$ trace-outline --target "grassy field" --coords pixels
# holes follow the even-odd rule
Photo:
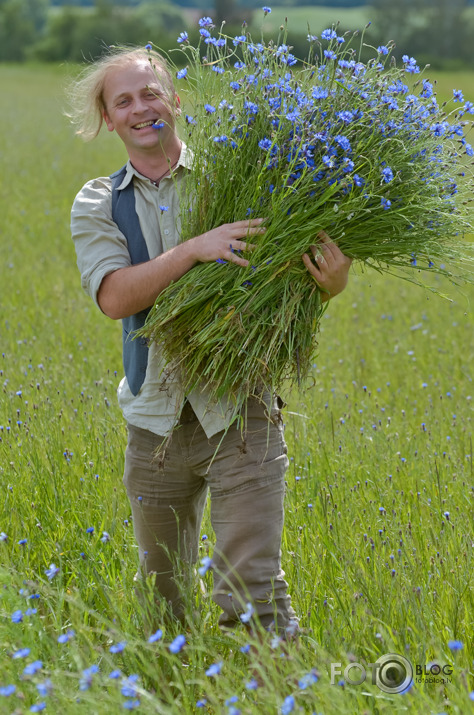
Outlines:
[[[348,289],[331,304],[323,322],[312,386],[290,397],[284,418],[290,459],[283,552],[284,566],[304,632],[297,646],[250,638],[244,630],[231,634],[219,633],[209,575],[183,574],[189,619],[186,630],[167,624],[149,643],[132,583],[138,560],[128,502],[121,483],[125,430],[114,394],[121,376],[120,326],[101,315],[81,290],[69,228],[69,209],[75,194],[88,178],[110,173],[124,162],[124,151],[108,132],[88,146],[75,139],[62,112],[69,68],[0,67],[3,98],[0,155],[2,159],[0,299],[0,373],[3,389],[0,411],[0,713],[48,712],[99,715],[135,709],[140,713],[317,713],[321,714],[469,713],[474,705],[473,583],[472,360],[474,348],[471,288],[456,288],[434,278],[434,288],[449,295],[449,300],[400,280],[354,270]],[[390,695],[370,682],[351,687],[343,673],[350,662],[372,663],[389,653],[401,654],[436,678],[435,661],[451,673],[450,683],[423,676],[406,694]],[[473,75],[439,76],[441,89],[464,88],[468,100]],[[212,553],[213,538],[207,514],[203,526],[202,556]],[[183,649],[173,654],[169,645],[181,634],[187,639]],[[341,663],[340,673],[331,685],[331,663]],[[209,666],[222,663],[219,675],[206,675]],[[257,675],[261,686],[253,690],[253,676]]]

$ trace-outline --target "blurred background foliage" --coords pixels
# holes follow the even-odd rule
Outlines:
[[[211,15],[218,26],[225,19],[227,34],[240,34],[243,22],[248,24],[254,38],[260,38],[263,0],[106,0],[0,0],[0,62],[44,61],[49,62],[79,62],[90,60],[104,52],[107,46],[120,44],[143,45],[150,41],[165,51],[176,46],[176,38],[181,31],[187,30],[192,38],[196,31],[197,19],[203,15]],[[308,29],[314,34],[339,21],[339,32],[362,29],[367,22],[372,22],[365,40],[376,46],[393,40],[396,44],[395,56],[405,54],[416,57],[420,64],[429,63],[433,68],[454,70],[474,67],[474,0],[371,0],[365,4],[362,0],[307,0],[307,4],[298,0],[275,0],[269,3],[273,12],[265,19],[265,33],[274,38],[288,17],[289,41],[298,57],[306,56]]]

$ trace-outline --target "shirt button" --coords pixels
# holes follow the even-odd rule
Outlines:
[[[170,231],[167,229],[165,229],[164,232],[165,235],[169,235]]]

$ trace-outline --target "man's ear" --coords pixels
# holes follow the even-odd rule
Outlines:
[[[114,132],[114,126],[105,108],[102,112],[102,114],[103,120],[107,127],[108,131],[112,132],[113,130]]]

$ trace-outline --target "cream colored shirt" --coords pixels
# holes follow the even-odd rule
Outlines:
[[[76,197],[71,211],[71,227],[83,289],[99,307],[97,296],[101,282],[106,275],[114,271],[132,265],[126,239],[112,219],[112,204],[111,181],[109,177],[101,177],[87,182]],[[153,341],[150,346],[145,380],[138,394],[134,396],[129,389],[126,377],[120,382],[118,389],[118,401],[127,422],[166,437],[177,423],[185,398],[179,379],[174,373],[170,375],[163,371],[166,366],[159,345]],[[148,178],[138,173],[129,161],[124,179],[118,190],[124,188],[133,180],[137,214],[150,259],[176,246],[179,242],[179,198],[177,189],[187,172],[186,148],[184,144],[178,164],[174,171],[175,177],[164,177],[156,188]],[[210,404],[207,391],[196,389],[187,397],[207,436],[210,437],[228,426],[233,412],[233,406],[226,400]]]

